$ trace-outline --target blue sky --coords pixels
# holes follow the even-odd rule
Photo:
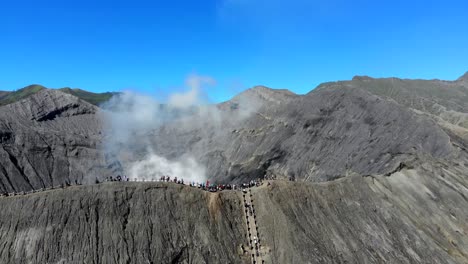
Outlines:
[[[217,85],[207,88],[206,92],[212,101],[226,100],[243,89],[260,84],[275,88],[287,88],[297,93],[306,93],[322,82],[351,79],[355,75],[383,77],[456,79],[468,70],[468,2],[451,0],[439,1],[415,1],[275,0],[192,0],[152,1],[134,0],[130,1],[68,0],[4,0],[0,8],[0,90],[14,90],[35,82],[50,87],[77,87],[98,92],[130,89],[147,93],[166,94],[184,89],[184,79],[191,74],[210,76],[217,81]]]

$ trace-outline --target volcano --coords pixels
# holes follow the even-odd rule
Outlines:
[[[0,91],[0,100],[6,100],[0,108],[0,186],[2,213],[0,217],[0,262],[5,263],[253,263],[381,263],[468,263],[468,90],[467,74],[455,81],[357,77],[351,80],[325,83],[303,95],[261,86],[252,87],[228,101],[212,106],[222,118],[216,120],[193,114],[163,124],[132,139],[133,154],[129,156],[111,156],[103,148],[108,134],[101,104],[116,94],[95,101],[91,93],[31,87],[15,96]],[[262,179],[262,185],[243,191],[230,190],[211,192],[181,184],[158,182],[104,182],[110,175],[125,174],[128,165],[144,156],[148,143],[157,156],[172,160],[189,155],[204,167],[210,182],[236,184]],[[181,125],[189,119],[191,125]]]

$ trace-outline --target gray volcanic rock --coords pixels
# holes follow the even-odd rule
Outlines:
[[[413,169],[403,169],[388,176],[352,176],[324,183],[275,181],[251,190],[262,255],[266,263],[468,263],[468,180],[464,171],[468,164],[438,163],[424,163]],[[79,186],[13,197],[0,197],[0,262],[5,263],[252,263],[248,251],[247,228],[241,192],[225,191],[218,193],[205,192],[195,188],[169,183],[148,183],[118,182],[87,186]]]
[[[373,79],[369,77],[355,77],[352,81],[323,84],[307,95],[296,95],[287,90],[276,90],[260,86],[248,90],[228,101],[207,109],[212,115],[201,114],[194,108],[190,116],[170,122],[146,134],[135,134],[132,139],[132,149],[117,149],[119,156],[109,159],[100,147],[103,137],[100,133],[103,121],[98,108],[73,96],[45,89],[21,101],[1,108],[0,123],[2,134],[2,160],[7,160],[0,171],[0,190],[12,191],[35,189],[56,184],[88,181],[123,172],[120,164],[127,167],[134,161],[144,159],[148,146],[157,154],[171,160],[184,156],[192,156],[206,168],[208,179],[220,182],[241,182],[259,177],[294,178],[312,181],[327,181],[350,175],[389,174],[404,167],[412,167],[429,159],[455,159],[458,153],[451,142],[456,135],[463,141],[468,140],[468,131],[464,130],[462,121],[468,110],[468,89],[458,82],[385,79]]]
[[[468,82],[468,72],[467,72],[459,78],[456,80],[459,82]]]
[[[188,153],[202,161],[207,168],[209,178],[220,181],[243,181],[264,176],[291,177],[313,181],[326,181],[352,174],[388,174],[403,166],[411,166],[429,157],[433,158],[450,159],[454,154],[449,135],[431,118],[416,113],[392,100],[376,96],[363,89],[356,87],[345,88],[331,85],[315,90],[304,96],[295,95],[262,87],[249,90],[230,101],[217,106],[225,117],[238,116],[242,109],[238,101],[247,100],[256,104],[256,110],[239,121],[231,120],[218,124],[194,117],[196,125],[186,128],[180,123],[170,124],[158,130],[150,137],[153,141],[153,148],[159,155],[174,158]]]
[[[151,146],[156,153],[173,161],[186,154],[194,157],[206,167],[210,180],[221,182],[240,182],[266,176],[281,179],[251,190],[263,259],[269,263],[468,263],[468,131],[464,120],[468,107],[465,77],[453,82],[354,77],[353,81],[326,83],[306,95],[296,95],[288,91],[258,87],[248,90],[229,101],[204,110],[190,109],[189,115],[165,124],[152,131],[134,135],[130,154],[107,158],[100,146],[106,135],[98,108],[75,97],[58,91],[43,90],[23,100],[0,108],[0,192],[29,190],[66,183],[74,184],[121,172],[121,167],[143,158],[147,147]],[[246,248],[248,235],[241,192],[210,193],[175,184],[120,182],[86,186],[77,186],[12,197],[0,197],[0,263],[252,263]],[[301,182],[288,182],[280,180],[291,177]]]
[[[433,118],[435,118],[463,128],[468,128],[468,84],[466,74],[455,81],[427,80],[410,80],[394,78],[375,79],[367,77],[356,77],[351,81],[347,81],[323,84],[318,89],[325,89],[330,86],[345,88],[358,88],[365,89],[371,93],[386,98],[391,99],[406,107],[429,115]]]
[[[214,194],[176,184],[139,183],[107,183],[93,186],[78,186],[21,196],[0,198],[2,213],[0,217],[0,263],[247,263],[249,258],[240,251],[242,243],[246,248],[246,228],[238,214],[242,212],[242,204],[238,193],[226,192]]]
[[[75,97],[58,91],[45,89],[27,98],[12,104],[0,107],[0,192],[13,192],[24,191],[65,184],[75,184],[90,181],[94,178],[107,176],[112,169],[108,164],[99,146],[100,142],[101,121],[96,115],[98,108]]]
[[[389,176],[365,177],[353,176],[331,182],[318,184],[273,182],[271,186],[254,189],[253,194],[259,229],[264,245],[270,249],[271,254],[265,263],[468,263],[468,199],[468,178],[458,170],[447,169],[429,164],[417,169],[404,169]]]

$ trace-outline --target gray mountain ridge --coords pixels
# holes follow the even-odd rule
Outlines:
[[[177,133],[178,124],[162,128],[153,135],[156,154],[177,157],[189,149],[193,156],[201,157],[214,179],[219,180],[226,178],[239,182],[266,175],[287,178],[292,176],[313,181],[325,181],[341,177],[348,173],[367,174],[385,174],[395,170],[402,163],[415,162],[419,159],[432,158],[449,158],[454,154],[449,137],[444,131],[432,118],[419,114],[392,100],[374,95],[362,88],[350,89],[339,86],[330,85],[325,88],[321,87],[304,96],[287,94],[263,87],[258,87],[248,90],[232,100],[220,106],[222,110],[235,115],[237,102],[244,97],[255,98],[259,106],[255,113],[240,124],[226,123],[219,127],[204,123],[191,131],[184,130]],[[208,136],[199,138],[195,131],[204,130]],[[276,100],[279,96],[285,100]]]
[[[147,134],[156,153],[171,160],[189,153],[205,166],[212,181],[237,183],[264,177],[278,179],[251,190],[259,236],[266,263],[468,263],[468,121],[468,87],[463,77],[455,81],[357,77],[350,81],[324,83],[304,96],[260,86],[247,90],[228,101],[215,106],[223,116],[239,117],[246,102],[255,103],[254,109],[240,119],[221,119],[220,123],[194,115],[190,118],[195,125],[183,126],[176,121],[164,125]],[[128,160],[107,157],[101,146],[106,135],[99,108],[72,95],[46,89],[15,103],[0,107],[0,192],[18,192],[65,184],[90,184],[11,197],[0,197],[0,263],[251,263],[247,225],[245,225],[242,193],[230,191],[210,193],[186,186],[163,183],[105,183],[94,185],[95,180],[119,173],[129,162],[143,158],[144,151]],[[136,151],[142,143],[135,137]],[[295,177],[295,182],[284,181]]]
[[[221,113],[231,116],[242,110],[237,108],[241,100],[252,100],[256,106],[255,112],[240,121],[224,120],[222,126],[194,118],[193,123],[204,124],[181,128],[177,122],[167,124],[152,132],[150,139],[157,154],[172,159],[188,153],[196,157],[206,168],[210,179],[222,182],[239,182],[270,175],[282,178],[295,177],[312,181],[326,181],[354,173],[364,175],[390,173],[403,164],[416,163],[427,158],[450,159],[456,154],[446,129],[463,138],[466,124],[468,90],[463,86],[457,86],[450,82],[390,79],[377,79],[356,77],[353,81],[324,84],[306,95],[298,95],[286,90],[276,90],[260,86],[248,90],[228,101],[217,106]],[[107,160],[101,146],[103,137],[102,116],[98,114],[100,109],[74,97],[66,95],[59,91],[46,89],[21,101],[1,108],[4,160],[0,189],[7,191],[20,191],[48,187],[53,183],[60,184],[86,181],[91,182],[118,170],[118,165],[126,160]],[[81,164],[71,170],[73,163],[67,158],[60,177],[49,176],[59,171],[53,167],[62,163],[54,161],[55,145],[58,138],[64,153],[57,160],[67,156]],[[46,159],[47,166],[34,166],[30,164],[38,152]],[[34,151],[24,151],[24,145]],[[140,145],[135,137],[135,146]],[[46,139],[56,141],[49,144]],[[84,159],[75,157],[83,154]],[[136,155],[135,159],[143,158]]]
[[[467,72],[459,78],[458,77],[457,81],[468,81],[468,72]]]
[[[101,176],[108,175],[108,165],[103,154],[100,150],[98,145],[101,140],[101,122],[97,114],[99,109],[95,106],[81,100],[74,96],[55,90],[44,89],[27,98],[15,103],[0,107],[0,161],[0,189],[4,192],[15,192],[32,190],[64,184],[70,184],[86,182],[89,176],[97,174]]]

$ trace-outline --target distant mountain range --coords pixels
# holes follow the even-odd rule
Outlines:
[[[17,90],[15,91],[0,91],[0,106],[10,104],[19,101],[28,97],[38,92],[47,88],[41,85],[33,84]],[[94,105],[99,105],[107,101],[114,95],[119,93],[114,92],[96,93],[86,91],[81,89],[65,87],[65,88],[56,89],[61,91],[75,96]]]

